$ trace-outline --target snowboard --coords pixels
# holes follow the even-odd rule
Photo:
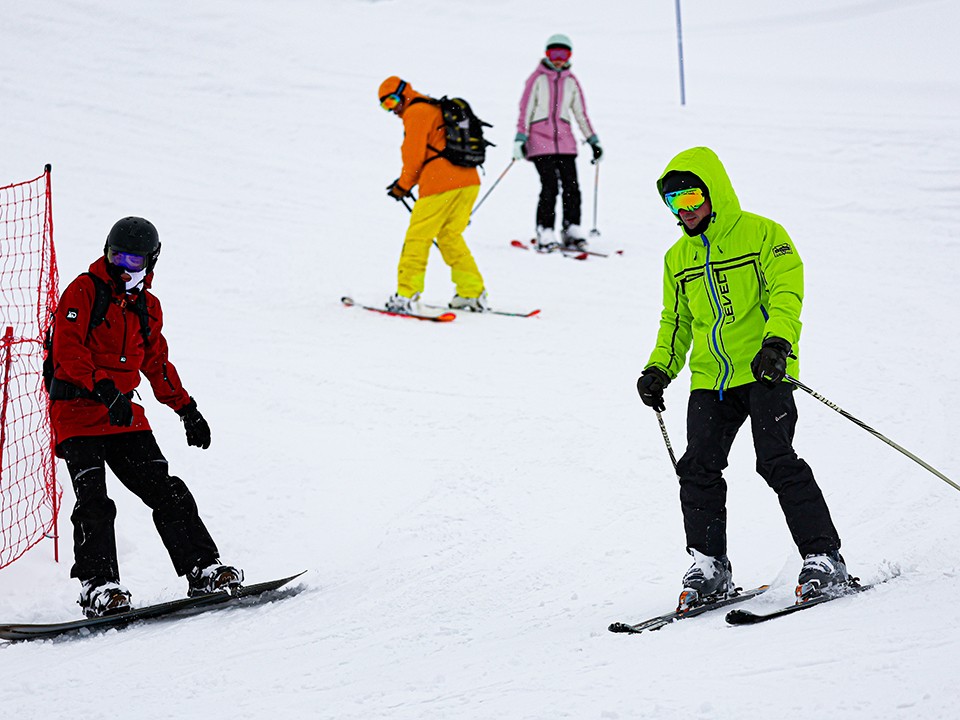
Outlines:
[[[302,575],[305,571],[288,577],[252,585],[242,586],[232,594],[225,591],[184,598],[134,609],[118,614],[50,624],[0,624],[0,638],[10,641],[48,639],[67,634],[124,627],[132,623],[164,617],[185,617],[220,606],[237,603],[245,598],[251,598],[279,589]],[[187,614],[187,610],[196,611]]]

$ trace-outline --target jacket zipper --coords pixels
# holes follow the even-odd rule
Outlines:
[[[711,338],[714,348],[723,363],[723,376],[720,383],[719,396],[722,402],[724,387],[730,375],[730,363],[722,351],[719,342],[720,331],[724,318],[723,309],[713,279],[710,263],[711,246],[707,237],[704,232],[700,237],[706,250],[705,272],[711,297],[714,303],[717,319],[712,329]]]
[[[560,74],[558,71],[554,80],[555,89],[554,92],[554,102],[551,108],[552,123],[554,128],[554,135],[555,153],[559,155],[559,131],[560,101],[561,99],[560,94],[561,90],[560,85]]]

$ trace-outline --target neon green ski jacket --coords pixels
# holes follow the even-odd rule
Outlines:
[[[803,264],[788,234],[777,222],[742,210],[729,178],[717,155],[707,147],[698,147],[683,151],[670,162],[656,183],[660,196],[664,176],[673,171],[694,172],[707,187],[714,217],[706,231],[694,237],[684,235],[665,253],[663,307],[657,341],[646,367],[657,366],[672,379],[679,375],[690,349],[691,390],[705,389],[721,391],[755,381],[749,366],[767,336],[777,336],[790,342],[797,357],[803,292]],[[798,359],[789,358],[786,373],[798,378]]]

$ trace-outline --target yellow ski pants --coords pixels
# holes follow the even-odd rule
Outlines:
[[[463,233],[468,224],[472,209],[480,190],[479,184],[419,198],[414,204],[398,267],[398,294],[409,298],[423,291],[427,264],[432,243],[435,239],[444,261],[451,269],[451,280],[455,284],[457,294],[466,298],[478,297],[484,289],[484,281],[472,255],[463,238]]]

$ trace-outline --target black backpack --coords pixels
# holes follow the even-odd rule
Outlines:
[[[45,354],[42,371],[44,386],[52,400],[63,399],[72,399],[89,396],[86,390],[61,380],[54,380],[55,365],[53,339],[54,328],[52,324],[44,337]],[[104,322],[107,310],[113,299],[113,293],[109,285],[96,275],[89,272],[83,274],[92,280],[95,291],[95,297],[92,307],[87,332],[87,338],[92,330]],[[145,344],[150,337],[149,317],[146,305],[146,292],[139,292],[135,302],[125,306],[138,315],[140,322],[140,330]]]
[[[410,103],[426,102],[440,107],[446,136],[446,146],[443,151],[428,145],[431,150],[438,153],[432,160],[436,157],[442,157],[455,165],[465,167],[478,167],[484,163],[486,147],[495,145],[483,138],[483,128],[493,126],[478,118],[464,99],[444,96],[438,100],[431,98],[416,98]]]

